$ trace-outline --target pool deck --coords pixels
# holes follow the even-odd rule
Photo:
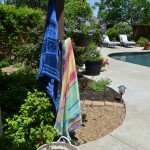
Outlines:
[[[125,94],[123,96],[124,102],[125,100],[126,110],[126,117],[122,125],[112,132],[102,138],[92,142],[79,146],[80,150],[150,150],[150,68],[148,67],[142,66],[121,61],[113,59],[108,57],[108,54],[120,52],[141,52],[146,51],[139,47],[127,48],[121,47],[118,47],[114,48],[103,48],[100,50],[103,55],[109,60],[109,66],[106,66],[106,71],[102,72],[99,76],[91,77],[92,79],[97,80],[103,78],[108,78],[113,81],[112,82],[111,87],[117,91],[118,91],[118,87],[119,85],[123,85],[127,87]]]

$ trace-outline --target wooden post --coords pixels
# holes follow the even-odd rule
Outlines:
[[[58,28],[58,39],[59,41],[64,40],[64,0],[56,0],[56,12],[57,16]],[[62,51],[62,47],[60,44],[60,53],[59,62],[60,76],[60,82],[59,87],[61,93],[62,81],[62,53],[61,49]]]
[[[57,15],[58,27],[58,38],[59,40],[63,40],[64,38],[64,0],[56,0],[56,11]]]
[[[2,135],[3,131],[2,123],[1,112],[1,106],[0,109],[0,137]]]

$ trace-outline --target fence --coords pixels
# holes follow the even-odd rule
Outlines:
[[[133,34],[134,40],[138,40],[140,36],[141,37],[145,37],[149,39],[150,39],[150,24],[149,26],[147,25],[134,25],[132,26],[133,28]]]

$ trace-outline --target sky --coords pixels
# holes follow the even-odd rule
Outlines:
[[[4,3],[4,0],[0,0],[0,3]]]
[[[93,6],[95,2],[99,2],[99,0],[85,0],[92,6]],[[94,16],[97,16],[98,12],[98,8],[96,8],[93,13],[94,13]]]

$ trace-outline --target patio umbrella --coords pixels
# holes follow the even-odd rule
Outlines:
[[[43,40],[41,53],[40,58],[40,63],[37,77],[40,82],[44,85],[47,90],[47,92],[50,97],[53,101],[55,106],[56,112],[57,112],[59,104],[59,87],[60,77],[59,66],[58,47],[58,27],[56,17],[56,11],[55,9],[56,5],[56,1],[54,0],[49,0],[48,7],[46,22],[45,26],[45,30]]]

